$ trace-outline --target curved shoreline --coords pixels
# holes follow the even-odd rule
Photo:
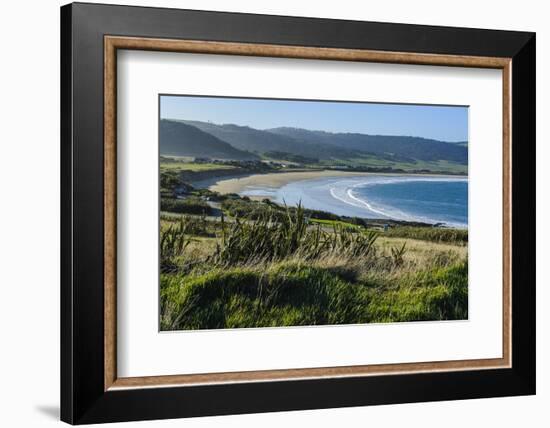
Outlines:
[[[305,181],[312,182],[319,179],[323,182],[332,179],[349,181],[363,178],[369,181],[374,180],[372,184],[387,184],[397,181],[467,181],[467,177],[461,176],[437,174],[368,173],[364,172],[324,170],[308,171],[304,170],[262,174],[254,174],[229,178],[213,178],[207,183],[203,182],[195,184],[223,194],[234,193],[244,195],[253,200],[261,200],[268,199],[276,203],[281,203],[279,189],[289,187],[289,194],[283,199],[283,203],[297,203],[292,195],[304,186],[299,185],[296,191],[295,184]],[[399,212],[387,212],[377,209],[361,198],[356,197],[348,190],[345,196],[339,192],[335,195],[335,190],[331,187],[328,191],[330,198],[320,205],[319,195],[315,193],[314,188],[310,189],[313,193],[303,193],[299,198],[303,205],[311,209],[325,211],[344,216],[354,216],[368,218],[385,218],[389,220],[427,224],[443,224],[449,227],[466,228],[467,224],[436,217],[432,218]],[[349,208],[338,206],[330,201],[335,199]],[[357,212],[358,207],[367,212]]]
[[[339,177],[370,176],[399,176],[422,177],[441,177],[456,178],[464,176],[433,174],[417,174],[395,173],[362,172],[335,170],[327,170],[305,171],[290,171],[262,174],[254,174],[231,178],[223,177],[214,177],[209,180],[204,180],[194,183],[197,187],[203,187],[222,194],[235,193],[240,193],[248,187],[262,187],[276,189],[293,182],[320,178]],[[257,199],[270,198],[269,194],[264,195],[256,195],[250,199]]]

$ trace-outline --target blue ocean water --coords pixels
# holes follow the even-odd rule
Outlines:
[[[356,216],[366,218],[383,218],[431,223],[443,223],[448,226],[467,227],[468,221],[468,182],[466,178],[459,177],[393,176],[362,175],[350,177],[330,177],[292,182],[279,188],[251,187],[244,190],[243,195],[261,195],[270,197],[277,202],[293,206],[299,203],[308,208],[332,212],[339,215]]]
[[[438,181],[434,180],[416,181],[406,181],[381,184],[358,186],[352,190],[351,194],[360,200],[367,201],[370,206],[381,213],[398,218],[424,220],[428,222],[440,222],[449,224],[466,226],[468,222],[468,184],[466,180],[454,180]]]

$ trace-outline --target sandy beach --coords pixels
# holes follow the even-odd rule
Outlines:
[[[335,170],[319,170],[305,171],[292,171],[249,175],[237,177],[227,178],[222,177],[193,183],[196,187],[204,187],[222,194],[237,193],[241,192],[251,186],[255,187],[278,188],[297,181],[314,179],[332,177],[374,176],[414,176],[458,178],[462,176],[458,176],[439,174],[418,174],[396,173],[362,172]],[[251,197],[254,199],[261,199],[261,197]]]
[[[222,194],[233,193],[238,193],[250,186],[267,187],[278,188],[290,183],[302,180],[314,179],[328,177],[355,176],[370,175],[374,173],[344,171],[326,170],[319,170],[315,171],[294,171],[251,175],[247,176],[228,179],[221,179],[208,187],[210,190],[218,192]]]
[[[194,183],[195,186],[209,189],[222,194],[235,193],[246,196],[253,200],[269,199],[275,203],[293,206],[300,204],[309,209],[329,212],[341,216],[368,218],[390,218],[395,220],[410,221],[435,224],[442,223],[462,228],[467,222],[467,215],[462,208],[467,205],[467,198],[463,193],[466,177],[432,174],[381,173],[332,170],[299,170],[294,171],[212,178],[209,182]],[[463,206],[455,201],[464,197]],[[404,193],[402,186],[413,186],[407,188]],[[431,182],[426,189],[426,182]],[[369,184],[374,186],[366,188]]]

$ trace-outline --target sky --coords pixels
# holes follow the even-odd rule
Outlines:
[[[207,121],[217,124],[233,124],[260,129],[266,129],[278,127],[292,127],[331,132],[352,132],[376,135],[398,135],[422,137],[451,142],[468,140],[468,108],[461,106],[444,106],[401,104],[359,103],[326,101],[312,101],[186,96],[162,95],[160,101],[160,118]]]

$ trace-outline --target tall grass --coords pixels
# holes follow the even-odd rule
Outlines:
[[[263,215],[255,219],[236,218],[230,223],[223,218],[214,227],[209,220],[184,216],[175,221],[167,221],[161,230],[161,330],[337,324],[377,322],[464,319],[468,314],[468,264],[455,252],[436,248],[425,251],[420,259],[409,256],[406,242],[394,247],[377,244],[378,233],[362,228],[354,228],[334,222],[330,231],[326,225],[311,223],[302,205],[283,211],[284,216]],[[205,238],[213,248],[198,262],[191,257],[192,237],[205,232],[216,233],[216,238]]]
[[[215,236],[216,223],[208,221],[205,215],[198,216],[188,215],[166,214],[161,216],[161,221],[170,225],[178,225],[179,229],[182,233],[195,236],[211,237]],[[161,229],[161,238],[163,233]]]
[[[161,275],[161,330],[314,325],[463,319],[467,318],[467,263],[463,262],[444,268],[433,268],[417,273],[410,273],[396,278],[376,276],[354,284],[337,272],[319,266],[289,261],[283,261],[267,266],[242,266],[229,268],[217,268],[207,273],[196,275]]]
[[[291,257],[297,257],[306,260],[310,260],[337,253],[342,256],[353,257],[367,257],[374,252],[374,244],[378,234],[371,231],[354,231],[337,224],[334,225],[332,233],[324,231],[320,225],[310,226],[303,207],[299,204],[294,210],[287,209],[283,218],[275,220],[271,215],[266,215],[254,220],[242,220],[237,218],[235,222],[227,225],[222,218],[222,229],[221,238],[216,250],[210,261],[217,265],[229,265],[255,263],[262,261],[276,261]]]
[[[186,225],[183,219],[176,223],[161,231],[160,238],[160,262],[161,272],[166,272],[175,271],[178,267],[178,258],[182,257],[191,240],[186,233]]]
[[[384,236],[424,240],[433,242],[450,243],[465,245],[468,243],[468,230],[463,229],[432,227],[423,227],[401,226],[399,227],[393,227],[384,232]]]

